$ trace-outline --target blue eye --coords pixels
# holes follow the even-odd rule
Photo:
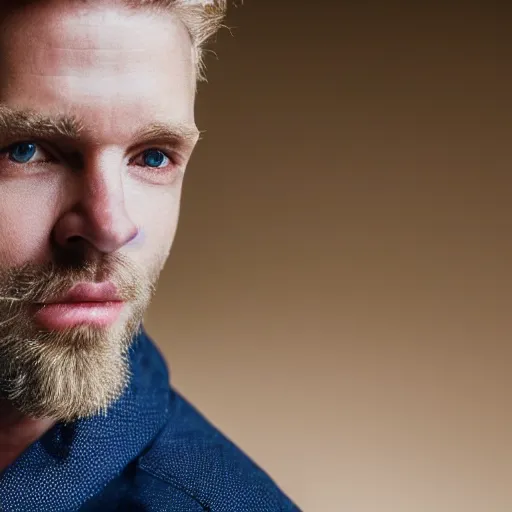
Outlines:
[[[8,152],[10,160],[14,161],[18,163],[27,163],[33,157],[36,152],[36,144],[29,142],[21,142],[13,145],[9,148]]]
[[[144,164],[150,167],[160,167],[164,161],[169,158],[162,152],[156,149],[150,149],[143,152]]]

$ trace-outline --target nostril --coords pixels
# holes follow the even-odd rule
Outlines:
[[[130,237],[126,243],[130,243],[135,239],[137,238],[140,233],[140,232],[138,228],[135,228],[135,230],[131,237]]]

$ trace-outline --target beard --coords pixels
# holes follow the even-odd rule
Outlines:
[[[79,268],[71,266],[61,268],[52,263],[44,267],[28,264],[18,269],[0,270],[0,396],[25,415],[36,418],[52,418],[58,421],[69,422],[99,414],[106,414],[110,405],[122,395],[130,380],[129,348],[140,330],[144,314],[152,298],[160,269],[155,268],[148,275],[121,255],[107,255],[100,265],[91,263]],[[110,280],[117,286],[120,298],[125,302],[118,321],[108,327],[80,324],[57,330],[49,330],[39,327],[33,319],[34,303],[46,302],[65,293],[76,283]]]

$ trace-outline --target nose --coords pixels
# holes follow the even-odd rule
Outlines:
[[[76,180],[72,185],[74,191],[65,191],[71,194],[74,200],[69,208],[54,226],[53,238],[60,247],[65,248],[79,239],[84,240],[98,251],[104,253],[111,253],[117,251],[137,236],[138,230],[126,209],[122,170],[119,160],[113,155],[103,155],[84,163],[78,175],[74,175],[72,179]]]

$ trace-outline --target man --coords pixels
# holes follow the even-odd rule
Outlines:
[[[217,31],[225,10],[224,2],[169,0],[3,0],[0,11],[0,511],[144,510],[149,511],[298,511],[264,471],[217,430],[170,385],[166,365],[141,324],[170,250],[176,228],[184,172],[199,135],[193,118],[196,81],[202,77],[201,52],[204,42]]]

